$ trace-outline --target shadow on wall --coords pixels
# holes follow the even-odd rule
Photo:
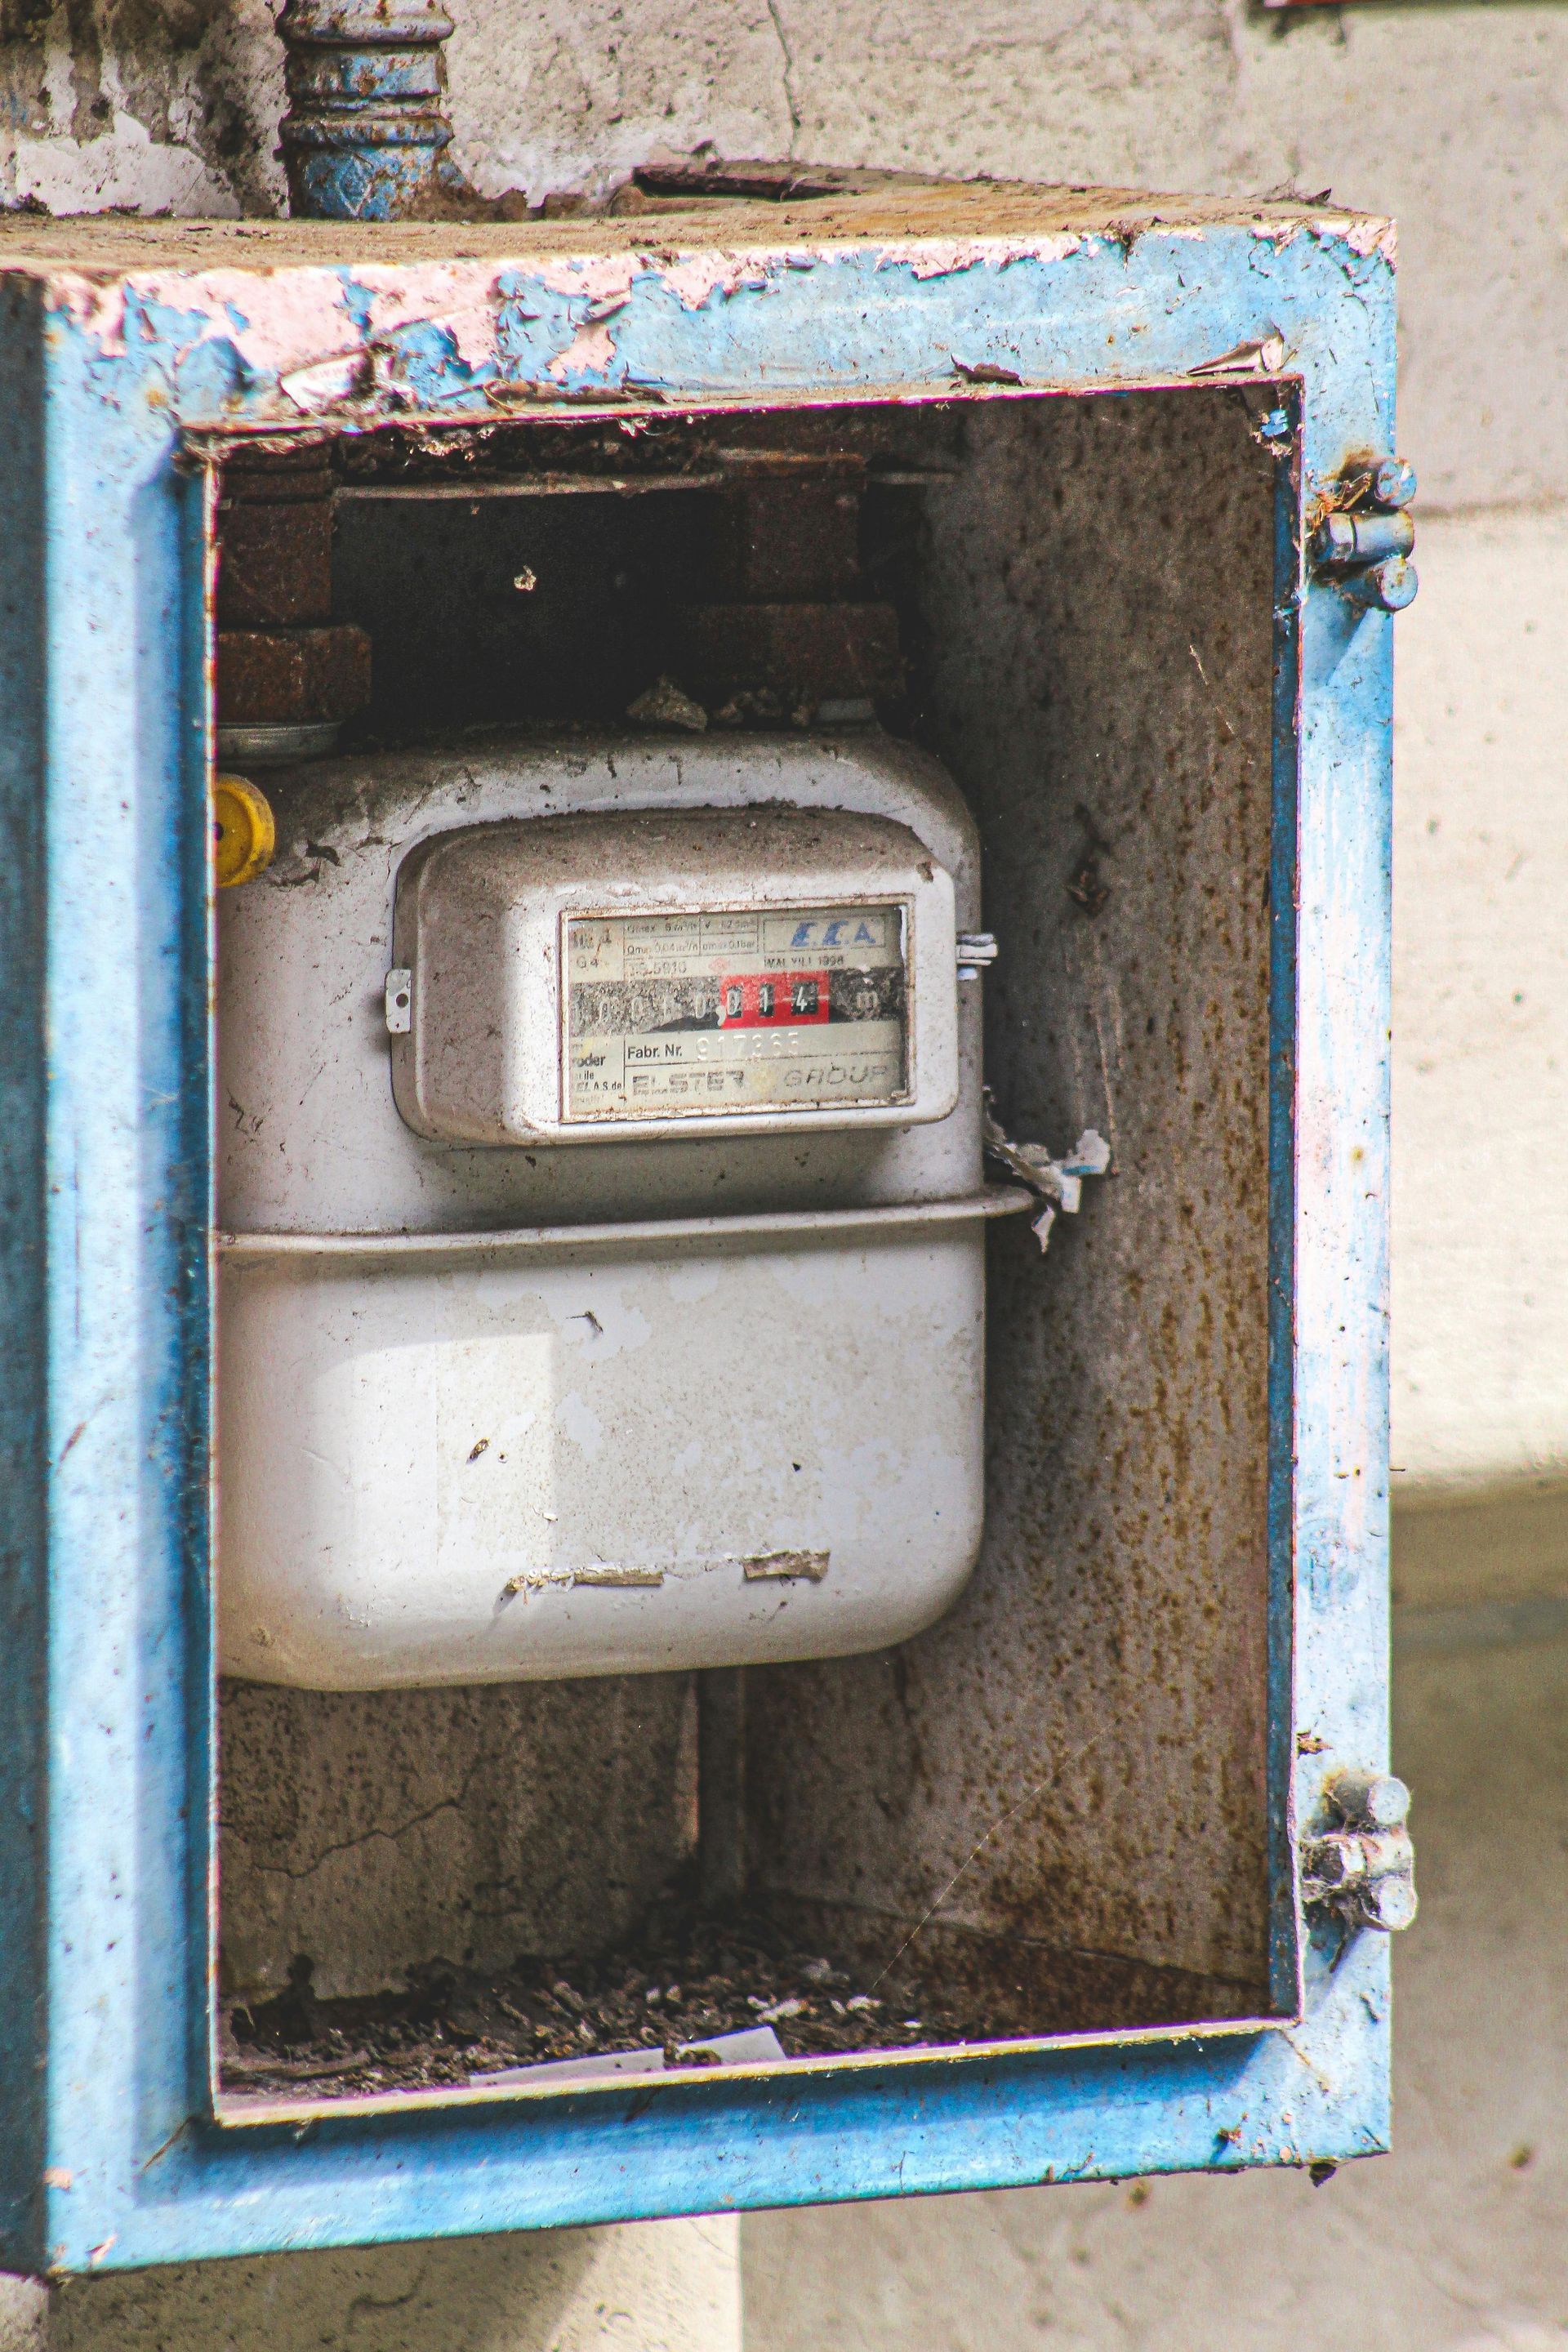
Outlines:
[[[0,2352],[273,2352],[308,2346],[352,2352],[588,2352],[635,2345],[637,2352],[740,2352],[740,2316],[735,2222],[722,2218],[217,2262],[77,2281],[51,2294],[31,2282],[0,2280]]]
[[[1393,1570],[1396,1654],[1473,1650],[1515,1641],[1568,1640],[1568,1480],[1521,1479],[1492,1484],[1450,1496],[1428,1495],[1400,1507],[1395,1517]]]
[[[15,2298],[19,2332],[9,2335],[0,2302],[1,2352],[126,2352],[139,2345],[192,2352],[275,2352],[281,2346],[353,2344],[356,2352],[530,2352],[560,2343],[559,2330],[594,2264],[596,2232],[578,2231],[540,2238],[497,2238],[191,2264],[72,2283],[50,2294],[30,2283]]]
[[[1333,2344],[1349,2352],[1547,2352],[1568,2342],[1568,1980],[1561,1958],[1568,1927],[1568,1486],[1523,1486],[1401,1513],[1395,1526],[1395,1766],[1412,1784],[1422,1913],[1396,1952],[1394,2154],[1341,2171],[1319,2190],[1294,2172],[1171,2179],[748,2217],[743,2228],[748,2352],[1300,2352]]]

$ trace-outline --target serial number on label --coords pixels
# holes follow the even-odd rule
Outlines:
[[[567,1120],[690,1117],[900,1102],[908,1091],[907,907],[898,903],[565,919],[563,941],[564,969],[563,1116]]]

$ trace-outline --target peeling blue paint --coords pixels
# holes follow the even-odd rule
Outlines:
[[[7,1670],[0,1726],[7,1792],[0,1853],[12,1888],[4,1918],[0,2257],[16,2268],[71,2271],[248,2252],[985,2185],[1349,2158],[1387,2141],[1387,1947],[1299,1936],[1292,1842],[1333,1768],[1386,1757],[1386,1049],[1391,621],[1300,576],[1300,503],[1352,458],[1393,448],[1393,270],[1371,231],[1167,223],[1133,236],[1042,237],[1040,251],[870,240],[721,254],[702,246],[531,258],[397,262],[368,238],[363,263],[238,274],[154,266],[119,283],[47,265],[15,266],[0,291],[0,368],[16,411],[0,549],[0,807],[24,923],[42,924],[44,991],[0,1058],[5,1261]],[[1276,574],[1275,900],[1282,914],[1273,977],[1274,1594],[1271,1851],[1275,1990],[1303,2002],[1298,2025],[713,2081],[330,2118],[302,2129],[214,2125],[206,2110],[211,1654],[205,1559],[207,1200],[206,921],[201,870],[207,752],[200,663],[198,481],[175,467],[184,434],[384,423],[547,414],[551,396],[646,390],[679,403],[972,394],[953,361],[1010,368],[1028,391],[1104,392],[1166,382],[1276,334],[1286,346],[1276,397],[1300,418],[1284,462]]]
[[[599,263],[470,267],[488,316],[482,355],[464,356],[437,306],[426,319],[377,330],[384,289],[347,267],[298,273],[331,289],[342,330],[332,350],[300,348],[295,369],[356,354],[369,367],[378,352],[405,363],[373,401],[359,394],[328,404],[352,427],[429,402],[454,416],[493,417],[492,393],[510,387],[540,394],[642,389],[684,399],[956,383],[954,361],[1009,367],[1031,388],[1175,382],[1247,339],[1282,338],[1286,369],[1331,398],[1307,401],[1308,474],[1331,473],[1313,446],[1320,433],[1337,443],[1336,411],[1361,409],[1382,448],[1392,434],[1385,352],[1394,278],[1384,255],[1309,232],[1279,245],[1237,226],[1204,231],[1205,268],[1196,272],[1194,237],[1146,231],[1129,253],[1119,240],[1087,236],[1061,257],[975,257],[923,275],[916,260],[875,245],[826,247],[816,256],[737,253],[695,301],[681,280],[689,255],[627,256]],[[179,279],[162,273],[157,295],[132,283],[126,294],[123,350],[105,356],[129,375],[233,337],[232,389],[213,404],[183,392],[173,425],[248,426],[300,421],[274,371],[257,365],[246,344],[256,320],[226,284],[220,302],[205,299],[201,278],[184,273],[192,305],[178,308]]]

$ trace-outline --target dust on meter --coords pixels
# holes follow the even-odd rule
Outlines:
[[[368,787],[351,761],[320,763],[297,829],[335,846],[307,890],[262,883],[224,906],[224,1087],[247,1112],[226,1136],[220,1381],[220,1623],[227,1671],[331,1687],[585,1675],[842,1654],[901,1640],[943,1613],[969,1579],[983,1534],[984,1221],[1029,1199],[983,1181],[979,984],[971,969],[980,878],[973,820],[935,761],[867,728],[748,750],[649,745],[634,769],[641,807],[620,805],[630,753],[619,743],[502,741],[452,795],[439,753],[363,763],[376,791],[374,825],[342,818]]]

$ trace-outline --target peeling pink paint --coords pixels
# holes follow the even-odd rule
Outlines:
[[[1320,216],[1311,220],[1252,225],[1251,236],[1281,250],[1305,232],[1325,241],[1337,241],[1346,245],[1361,257],[1379,253],[1392,268],[1397,264],[1397,227],[1393,220],[1379,216],[1343,217]]]
[[[918,280],[962,273],[978,267],[1003,268],[1020,260],[1030,259],[1047,264],[1062,260],[1081,249],[1089,240],[1078,234],[1011,238],[980,237],[966,239],[921,238],[901,243],[858,249],[877,251],[879,268],[907,266]]]
[[[1392,268],[1397,265],[1397,229],[1394,220],[1373,216],[1356,219],[1347,227],[1342,225],[1334,231],[1358,254],[1363,257],[1378,252]]]
[[[580,373],[605,374],[613,367],[616,354],[609,324],[595,323],[580,328],[571,344],[550,362],[547,373],[556,382],[563,383],[570,376]]]
[[[51,307],[62,310],[98,345],[103,355],[118,357],[125,355],[124,331],[124,280],[103,283],[76,273],[60,272],[50,279]]]
[[[325,358],[351,349],[361,338],[344,300],[345,284],[336,272],[309,268],[265,271],[228,270],[136,274],[127,281],[129,292],[159,305],[195,312],[207,322],[197,341],[223,339],[232,341],[247,363],[260,373],[275,373],[307,360]]]
[[[531,276],[551,290],[571,299],[586,296],[595,308],[627,299],[637,278],[650,278],[670,289],[688,310],[700,310],[716,292],[729,296],[746,287],[763,289],[773,273],[788,263],[774,247],[746,250],[708,250],[654,254],[647,252],[580,259],[546,260],[531,265]]]
[[[265,374],[353,348],[360,338],[344,301],[344,284],[336,273],[310,268],[279,270],[171,270],[132,273],[110,287],[64,272],[53,281],[71,315],[107,356],[123,356],[126,303],[135,301],[195,317],[201,323],[186,348],[219,339],[233,342],[249,366]]]
[[[639,279],[667,289],[690,311],[743,290],[766,291],[781,275],[853,257],[873,256],[878,268],[905,267],[921,280],[1031,258],[1047,264],[1065,258],[1089,241],[1077,234],[1033,237],[912,238],[891,244],[849,239],[812,247],[634,251],[612,255],[534,257],[394,266],[366,263],[351,269],[306,268],[147,270],[106,283],[81,272],[55,277],[56,299],[106,356],[123,356],[126,303],[136,300],[191,316],[197,323],[188,349],[217,339],[230,342],[256,374],[285,379],[285,397],[313,411],[337,398],[338,362],[409,326],[427,324],[447,333],[462,362],[478,370],[494,360],[504,275],[589,307],[588,319],[548,370],[553,379],[609,369],[616,354],[601,323],[627,302]],[[351,286],[371,298],[364,329],[349,304]]]
[[[403,269],[366,265],[343,272],[305,267],[275,270],[171,271],[135,273],[111,286],[65,274],[55,281],[74,320],[97,341],[107,356],[123,354],[124,307],[128,297],[193,315],[203,323],[193,343],[220,339],[231,341],[249,366],[263,374],[280,374],[320,364],[410,324],[428,323],[449,333],[459,357],[473,367],[492,357],[501,294],[499,281],[502,264],[428,264]],[[368,339],[362,332],[348,302],[351,284],[371,294]]]
[[[878,268],[907,267],[920,279],[965,272],[977,267],[1003,268],[1024,258],[1052,264],[1082,248],[1087,239],[1070,235],[1029,237],[918,238],[889,245],[865,240],[834,240],[816,247],[703,249],[673,254],[644,254],[533,264],[531,275],[552,290],[573,298],[587,295],[595,306],[626,298],[637,277],[652,278],[674,293],[688,310],[701,310],[716,294],[727,298],[743,290],[766,290],[783,271],[797,271],[854,257],[874,255]]]
[[[608,322],[631,299],[638,285],[672,294],[688,311],[745,290],[768,292],[790,273],[869,258],[877,269],[903,268],[921,281],[1030,260],[1047,267],[1109,240],[1101,231],[1016,236],[913,236],[889,241],[847,237],[810,244],[712,248],[645,247],[614,254],[521,256],[395,265],[149,270],[110,280],[84,271],[53,275],[53,299],[106,356],[123,356],[127,301],[182,312],[195,322],[187,349],[218,339],[229,342],[258,376],[273,378],[293,409],[313,414],[356,395],[342,363],[409,327],[427,325],[446,333],[461,362],[477,371],[493,364],[502,311],[531,287],[579,306],[572,341],[545,371],[553,383],[610,372],[617,357]],[[1380,216],[1321,216],[1249,225],[1252,236],[1281,248],[1304,233],[1394,262],[1394,226]],[[1199,224],[1156,222],[1149,226],[1169,236],[1206,234]],[[369,310],[357,316],[350,296],[356,289]]]
[[[532,258],[520,266],[534,282],[569,299],[586,296],[595,304],[627,296],[637,277],[649,273],[653,266],[643,253],[633,253],[583,257],[563,257],[540,260]]]
[[[358,266],[353,272],[353,282],[373,296],[369,318],[372,339],[388,335],[406,326],[426,323],[450,335],[458,358],[470,368],[481,367],[493,356],[499,312],[505,299],[500,283],[505,263],[488,262],[421,265],[403,269],[381,266]]]
[[[773,248],[689,253],[663,267],[659,275],[688,310],[700,310],[717,293],[727,299],[743,289],[765,290],[772,278],[782,269],[799,267],[804,256],[798,253],[787,256]]]

